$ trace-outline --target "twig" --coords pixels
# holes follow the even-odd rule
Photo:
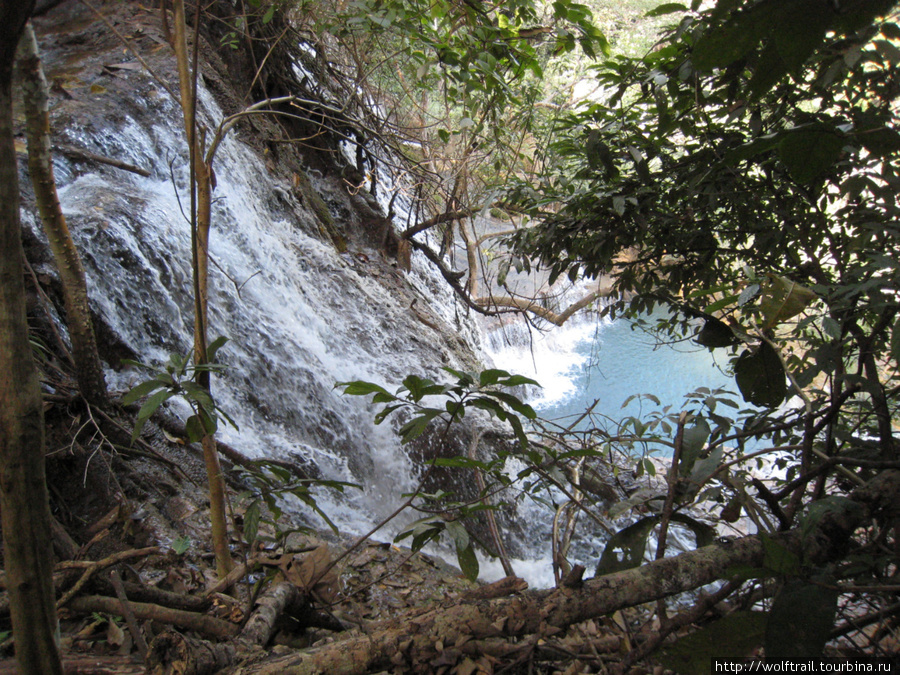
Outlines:
[[[485,513],[488,523],[489,530],[502,566],[507,577],[516,576],[499,532],[495,516],[487,496],[484,478],[480,469],[474,468],[475,476],[481,500],[486,509]],[[469,459],[475,461],[477,449],[484,432],[480,429],[474,434],[468,450]]]
[[[239,632],[239,627],[232,623],[206,615],[163,607],[157,605],[145,603],[131,603],[132,609],[136,618],[143,620],[147,619],[177,626],[218,638],[230,638],[236,636]],[[103,612],[113,614],[118,614],[120,610],[120,604],[117,598],[102,596],[84,596],[72,599],[69,605],[69,610],[86,613],[95,612]]]
[[[56,566],[57,571],[71,569],[81,569],[85,570],[73,586],[57,602],[58,609],[70,603],[74,597],[84,586],[95,572],[117,564],[125,560],[161,553],[162,549],[158,547],[149,547],[120,552],[99,561],[63,561]]]
[[[48,319],[48,323],[56,339],[58,346],[64,357],[70,366],[74,367],[74,360],[71,353],[58,330],[50,310],[52,303],[47,296],[38,280],[35,272],[29,261],[23,257],[25,266],[31,277],[42,306]]]
[[[184,478],[195,486],[200,486],[197,482],[185,472],[183,468],[176,463],[164,456],[152,446],[141,438],[136,439],[137,444],[141,446],[155,459],[161,462],[180,474]],[[102,409],[97,408],[96,411],[105,421],[116,427],[124,433],[129,434],[128,430],[106,414]]]
[[[142,661],[147,662],[148,647],[146,641],[129,603],[123,584],[122,580],[117,570],[113,569],[110,573],[110,579],[115,590],[116,595],[120,603],[122,614],[125,618],[130,632],[141,656]]]
[[[99,163],[105,164],[146,177],[149,177],[153,174],[147,170],[125,162],[86,151],[72,146],[60,144],[54,144],[53,149],[69,156]]]
[[[655,559],[660,560],[665,556],[668,528],[672,514],[678,481],[678,473],[684,438],[684,429],[687,419],[687,412],[682,412],[678,419],[672,459],[667,476],[668,490],[660,521],[660,527],[657,539],[657,545]],[[660,599],[658,603],[658,614],[665,625],[667,621],[665,600]]]
[[[644,658],[660,646],[668,636],[679,628],[695,622],[699,619],[711,608],[723,600],[729,595],[739,588],[742,582],[728,582],[716,592],[699,601],[694,607],[668,620],[658,633],[639,647],[630,652],[622,662],[627,667]]]
[[[223,578],[213,585],[207,588],[203,595],[209,598],[215,594],[223,592],[230,588],[246,575],[250,571],[256,567],[257,563],[255,560],[250,563],[241,563],[236,566]]]

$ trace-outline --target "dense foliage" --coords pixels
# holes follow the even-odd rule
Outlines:
[[[518,266],[547,269],[551,279],[611,276],[617,300],[602,311],[648,324],[668,340],[692,337],[702,346],[729,350],[737,387],[748,406],[736,415],[722,410],[741,407],[727,393],[699,390],[681,411],[662,410],[579,433],[577,443],[570,429],[542,427],[533,442],[532,467],[558,466],[582,476],[592,462],[620,448],[632,453],[667,445],[675,455],[665,505],[640,502],[652,512],[611,539],[597,572],[640,564],[651,532],[662,520],[661,548],[669,522],[685,521],[700,546],[710,535],[680,509],[704,501],[721,504],[721,518],[732,523],[744,512],[761,532],[813,527],[825,514],[843,507],[848,491],[899,465],[894,429],[898,419],[900,332],[898,296],[898,115],[900,34],[894,2],[826,3],[819,0],[723,0],[709,7],[696,0],[689,6],[668,2],[651,13],[677,18],[653,50],[642,56],[613,56],[592,68],[600,92],[573,109],[559,108],[548,147],[539,149],[539,173],[522,168],[506,194],[535,220],[509,239]],[[824,566],[773,549],[764,569],[745,570],[738,576],[777,594],[770,615],[750,617],[769,655],[812,656],[821,653],[832,625],[840,588],[845,609],[879,601],[878,587],[896,573],[889,528],[874,524],[860,531],[849,555]],[[766,456],[784,474],[768,487],[760,481],[749,460]],[[787,581],[774,589],[761,580],[773,576]],[[639,460],[638,471],[652,470],[653,464]],[[577,479],[574,501],[584,508]]]
[[[827,3],[814,0],[722,2],[706,8],[670,3],[656,10],[681,17],[651,53],[639,58],[615,57],[595,67],[604,93],[563,117],[544,158],[548,171],[539,182],[523,181],[512,191],[539,223],[514,235],[511,244],[522,261],[548,268],[552,277],[612,274],[619,299],[605,310],[614,315],[624,310],[639,320],[660,304],[671,312],[654,327],[670,338],[691,335],[703,346],[730,349],[737,386],[746,401],[758,407],[736,424],[709,405],[688,406],[701,441],[690,457],[716,458],[714,491],[700,494],[727,503],[723,518],[765,504],[763,522],[785,530],[829,507],[831,497],[896,465],[900,343],[897,290],[900,231],[897,227],[899,30],[895,2]],[[826,570],[831,583],[875,583],[894,574],[883,533],[875,527],[863,535],[852,557]],[[773,493],[755,483],[758,501],[751,508],[748,490],[752,477],[739,468],[740,451],[751,438],[788,471]],[[798,565],[789,572],[807,579],[823,572]],[[697,496],[697,491],[682,491],[682,504]],[[692,472],[685,464],[681,480]]]

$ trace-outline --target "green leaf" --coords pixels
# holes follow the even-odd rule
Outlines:
[[[186,431],[189,442],[194,443],[199,442],[205,434],[202,423],[198,415],[193,415],[187,419],[185,426]]]
[[[464,548],[457,548],[457,557],[461,570],[468,580],[473,581],[477,580],[479,572],[479,564],[474,550],[471,544]]]
[[[682,437],[682,445],[681,456],[679,464],[679,472],[681,476],[686,476],[690,475],[696,461],[704,447],[710,434],[710,428],[705,419],[701,418],[693,426],[685,428]]]
[[[696,519],[684,513],[676,512],[671,515],[670,521],[685,527],[692,532],[695,538],[695,548],[699,548],[713,544],[716,536],[716,529],[712,526]]]
[[[536,419],[537,414],[531,406],[523,402],[518,398],[505,392],[484,392],[483,396],[494,398],[504,403],[510,408],[530,420]]]
[[[186,536],[182,536],[175,539],[172,543],[172,549],[175,554],[179,556],[183,555],[190,547],[192,542],[190,538]]]
[[[452,539],[457,549],[465,548],[470,546],[470,537],[464,526],[458,520],[445,521],[445,529],[447,533]]]
[[[796,661],[821,657],[833,626],[837,608],[838,590],[824,587],[820,579],[818,584],[797,578],[787,580],[773,603],[765,635],[765,651],[767,659],[777,660],[790,659]]]
[[[243,529],[244,539],[247,544],[252,546],[258,536],[258,531],[261,514],[261,507],[259,499],[252,502],[247,508],[243,517]]]
[[[891,357],[894,361],[896,367],[900,368],[900,318],[895,323],[892,329],[890,345],[890,351]]]
[[[607,543],[596,569],[595,576],[600,576],[637,567],[642,564],[649,535],[653,528],[659,521],[660,516],[652,515],[641,519],[613,535]]]
[[[751,51],[760,41],[768,30],[768,22],[757,12],[748,12],[736,16],[727,24],[716,30],[709,31],[698,40],[693,49],[692,60],[694,67],[698,70],[710,70],[727,67]]]
[[[720,465],[724,453],[724,449],[721,445],[714,448],[707,457],[696,461],[690,475],[691,481],[698,485],[706,480]]]
[[[507,378],[511,375],[507,371],[496,369],[489,369],[482,371],[479,375],[479,387],[486,387],[495,384],[502,378]]]
[[[215,410],[215,404],[208,390],[195,382],[186,381],[182,383],[183,392],[183,396],[190,401],[196,402],[199,406],[209,411]]]
[[[767,616],[764,612],[736,611],[679,639],[673,644],[666,646],[659,651],[656,657],[664,667],[672,670],[681,675],[708,675],[710,671],[710,663],[713,658],[721,658],[726,654],[732,658],[746,657],[762,644],[766,632]]]
[[[475,385],[476,380],[472,374],[454,369],[449,367],[443,367],[442,369],[457,378],[459,386],[467,388]]]
[[[522,450],[527,450],[528,446],[528,438],[518,417],[514,416],[509,416],[508,420],[513,429]]]
[[[787,385],[785,373],[778,355],[768,343],[763,342],[753,350],[745,350],[736,361],[734,367],[736,382],[746,402],[762,407],[774,408],[781,404],[785,398],[787,391]]]
[[[158,408],[166,401],[174,396],[176,393],[168,390],[161,390],[149,397],[141,407],[137,415],[137,420],[141,421],[146,420],[155,413]]]
[[[207,347],[207,363],[214,363],[219,349],[227,343],[229,339],[225,336],[219,336],[210,343]]]
[[[695,337],[696,342],[702,346],[711,349],[726,347],[736,344],[738,340],[729,326],[722,321],[713,317],[707,317],[702,328]]]
[[[845,142],[844,137],[831,130],[822,128],[804,128],[785,133],[778,147],[779,156],[793,178],[800,183],[809,182],[831,167],[841,156]]]
[[[774,25],[774,42],[780,57],[789,71],[794,72],[798,71],[812,54],[820,47],[830,26],[832,16],[831,12],[822,12],[819,0],[796,0],[791,3],[784,3],[779,19]]]
[[[445,387],[436,384],[429,379],[419,377],[414,375],[410,375],[403,380],[403,384],[409,393],[409,399],[415,402],[420,401],[425,395],[434,395],[444,393]]]
[[[213,410],[208,410],[204,408],[200,408],[197,412],[205,434],[214,434],[218,427],[218,423],[217,416]]]
[[[160,382],[155,380],[149,380],[139,384],[134,387],[126,394],[122,398],[122,405],[128,405],[135,402],[144,396],[149,394],[164,385]]]
[[[380,394],[389,398],[389,400],[396,400],[396,397],[380,386],[366,381],[353,381],[351,382],[341,382],[336,384],[335,388],[340,387],[344,388],[344,395],[352,395],[363,396],[374,393]]]
[[[422,411],[401,427],[399,431],[400,436],[403,443],[407,443],[413,440],[419,436],[425,431],[432,420],[444,412],[439,409],[431,409],[429,408]]]
[[[705,313],[710,314],[715,312],[736,302],[740,296],[739,294],[735,294],[731,295],[728,295],[710,304],[704,309]]]
[[[672,13],[679,12],[689,11],[688,7],[680,3],[664,3],[645,13],[644,17],[657,17]]]
[[[800,561],[797,555],[766,533],[760,533],[759,537],[761,541],[764,553],[763,566],[768,569],[779,575],[786,576],[798,574],[800,570]]]

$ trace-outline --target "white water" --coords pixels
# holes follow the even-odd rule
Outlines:
[[[337,382],[364,379],[395,388],[409,372],[440,379],[440,367],[469,368],[439,334],[408,311],[411,297],[450,321],[464,318],[444,283],[419,256],[414,256],[409,291],[400,272],[336,250],[308,232],[312,217],[297,218],[302,211],[287,186],[277,184],[257,155],[231,136],[222,144],[214,166],[217,175],[211,243],[210,336],[226,335],[230,340],[218,357],[230,367],[224,375],[214,377],[213,392],[220,406],[238,422],[239,430],[222,424],[219,438],[253,457],[293,458],[316,465],[325,478],[361,483],[363,490],[350,490],[343,497],[326,490],[318,494],[320,505],[344,533],[361,534],[389,513],[415,485],[417,474],[389,424],[376,426],[368,399],[341,396],[334,388]],[[193,329],[189,228],[176,197],[176,187],[187,210],[187,160],[176,107],[165,95],[144,102],[150,112],[119,110],[89,129],[67,128],[68,142],[151,169],[154,175],[144,178],[105,167],[98,169],[58,162],[57,170],[62,207],[84,259],[93,306],[123,342],[146,363],[163,364],[171,352],[188,353]],[[123,392],[146,376],[130,369],[106,374],[112,388]],[[201,101],[207,125],[212,129],[223,114],[205,90]],[[31,214],[22,214],[38,238],[43,238]],[[168,161],[173,159],[175,186],[170,179]],[[188,407],[174,405],[184,420]]]

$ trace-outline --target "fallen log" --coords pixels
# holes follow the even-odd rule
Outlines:
[[[144,675],[146,671],[145,667],[130,657],[122,656],[76,655],[62,654],[64,675]],[[19,669],[15,659],[0,660],[0,675],[18,675]]]
[[[208,615],[167,608],[156,605],[145,603],[134,602],[129,603],[134,614],[138,619],[155,621],[176,626],[201,633],[208,636],[223,639],[236,636],[240,630],[237,625]],[[121,607],[118,598],[99,596],[83,596],[74,598],[66,605],[69,610],[83,613],[104,612],[116,615],[121,615]]]
[[[409,619],[396,619],[370,626],[366,635],[352,637],[295,654],[279,657],[231,671],[236,675],[363,675],[374,668],[416,664],[430,661],[438,655],[438,646],[462,644],[471,639],[482,640],[497,637],[519,637],[531,634],[547,636],[557,633],[569,626],[619,610],[692,590],[727,576],[726,570],[737,565],[763,567],[766,549],[760,536],[754,535],[731,541],[726,541],[634,568],[586,581],[580,589],[564,588],[530,592],[490,601],[484,600],[441,607]],[[887,471],[853,493],[845,506],[826,513],[811,532],[804,534],[797,530],[770,535],[768,546],[777,545],[811,562],[835,560],[845,553],[851,534],[864,522],[882,515],[895,518],[899,515],[900,471]]]
[[[233,664],[236,654],[235,646],[230,643],[215,644],[205,640],[188,637],[174,631],[169,631],[159,635],[152,641],[148,655],[147,672],[153,675],[214,675],[221,672]]]
[[[278,620],[289,606],[296,604],[300,598],[300,592],[296,586],[289,582],[282,582],[272,586],[257,600],[255,610],[241,632],[240,639],[245,642],[263,647],[270,641],[276,630],[276,625]]]

